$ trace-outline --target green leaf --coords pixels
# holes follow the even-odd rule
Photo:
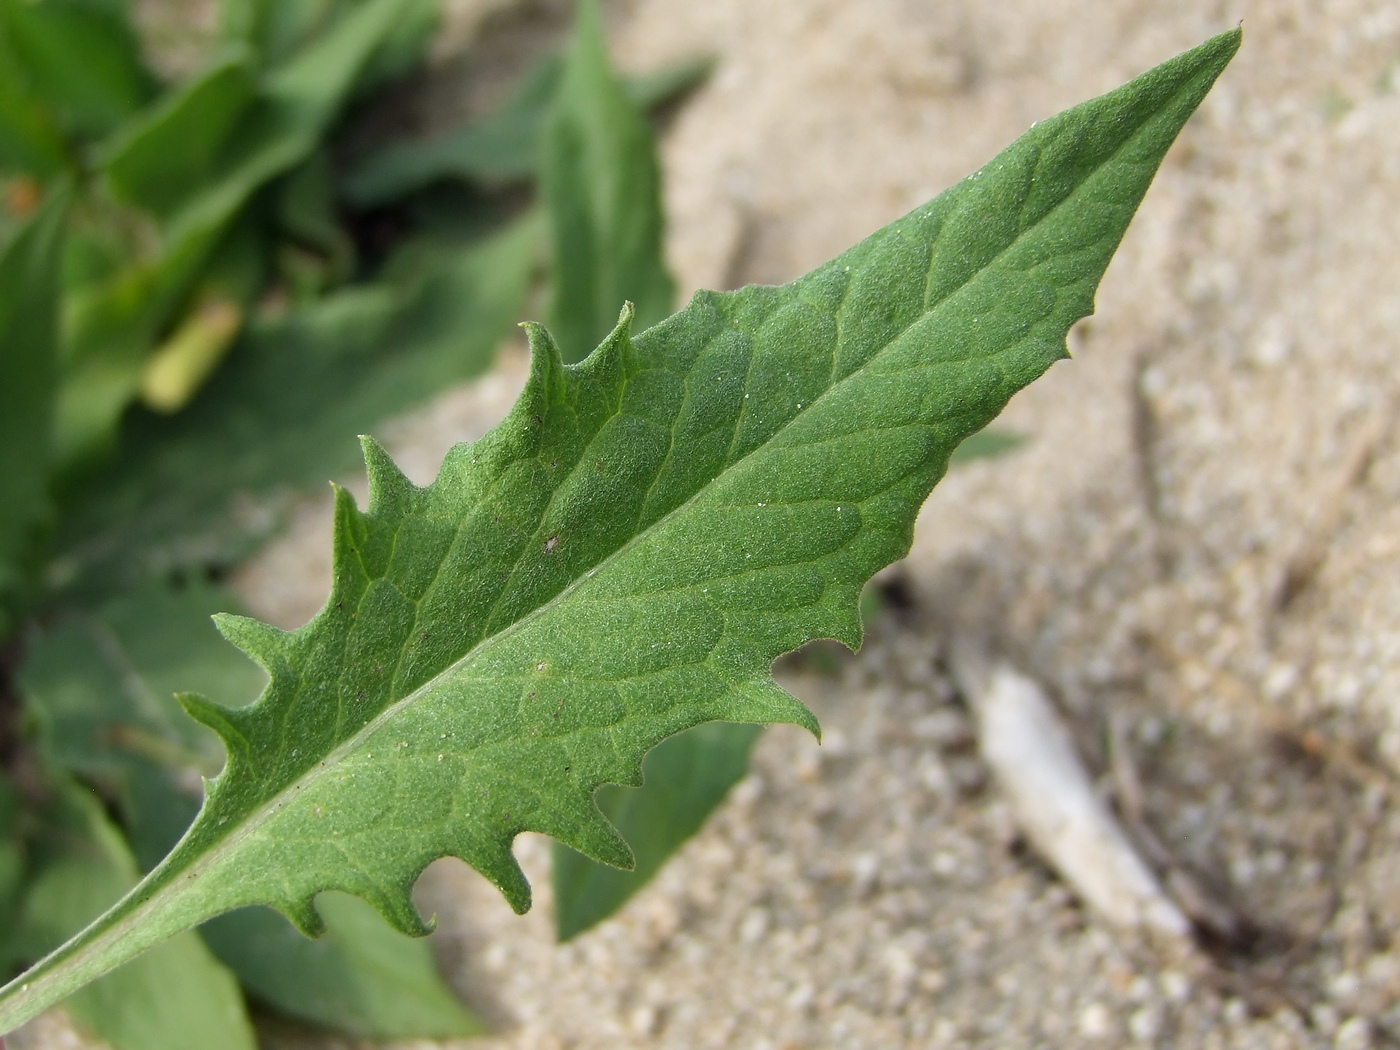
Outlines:
[[[277,203],[278,221],[282,231],[298,244],[319,254],[325,261],[326,279],[333,284],[341,283],[351,275],[355,261],[355,247],[350,235],[341,224],[335,199],[331,160],[327,150],[321,149],[287,177],[281,185]]]
[[[253,702],[267,678],[224,643],[208,618],[215,613],[238,610],[230,595],[216,587],[194,579],[181,587],[151,582],[92,611],[73,611],[31,641],[17,678],[46,765],[99,785],[116,801],[143,869],[153,866],[184,832],[199,807],[200,775],[214,775],[220,763],[218,738],[184,716],[174,695],[179,688],[197,688],[235,707]]]
[[[568,940],[612,915],[659,871],[664,862],[700,828],[732,787],[747,773],[749,755],[760,730],[756,726],[719,722],[703,724],[662,742],[648,753],[643,763],[643,786],[636,788],[605,786],[595,795],[599,807],[631,846],[636,865],[629,871],[606,865],[558,843],[554,844],[552,873],[557,934],[561,941]]]
[[[134,113],[154,94],[155,80],[142,64],[138,40],[121,9],[109,5],[73,0],[0,0],[0,32],[4,38],[5,59],[21,67],[29,90],[52,108],[68,131],[80,138],[100,138]]]
[[[370,0],[223,0],[221,26],[223,38],[249,49],[262,66],[275,66],[286,60],[294,53],[328,32]],[[377,46],[375,54],[360,77],[358,86],[365,87],[406,71],[421,60],[422,52],[440,16],[441,0],[400,0],[398,13],[394,23]]]
[[[25,887],[26,863],[20,825],[21,800],[17,792],[4,773],[0,770],[0,973],[11,973],[21,958],[14,936],[16,922]]]
[[[236,54],[222,60],[197,77],[175,89],[143,115],[127,124],[103,150],[102,169],[113,195],[167,219],[197,196],[207,183],[221,175],[218,165],[229,148],[230,139],[256,102],[258,86],[251,61],[245,54]]]
[[[989,428],[972,435],[963,442],[954,453],[951,462],[953,467],[985,458],[995,458],[1021,447],[1027,440],[1024,435],[1008,431]]]
[[[266,77],[253,104],[244,109],[212,156],[210,181],[198,183],[196,191],[167,207],[171,242],[208,239],[225,225],[257,189],[310,156],[347,99],[354,84],[384,38],[392,31],[403,0],[368,0]],[[185,105],[169,107],[109,161],[109,168],[124,169],[132,152],[152,154],[158,145],[199,116],[190,110],[209,106],[211,93],[191,91],[181,96]],[[233,72],[218,97],[227,109],[234,112],[239,90]]]
[[[354,95],[362,96],[385,84],[407,76],[424,61],[429,44],[440,23],[442,0],[402,0],[398,16],[362,69],[354,84]],[[356,0],[361,4],[368,0]]]
[[[102,593],[122,589],[147,576],[232,564],[273,532],[289,496],[354,466],[355,436],[450,385],[483,372],[518,317],[535,269],[538,222],[528,216],[483,242],[431,257],[418,269],[381,284],[347,288],[280,321],[259,323],[187,410],[170,418],[137,413],[127,429],[119,459],[72,502],[57,534],[51,576],[63,586]],[[267,511],[248,514],[249,503]]]
[[[609,67],[599,14],[592,0],[581,0],[573,44],[566,60],[555,106],[544,139],[541,186],[551,220],[554,246],[552,328],[567,363],[583,359],[611,329],[620,301],[634,302],[638,328],[647,328],[668,316],[676,293],[663,259],[663,217],[658,166],[650,130],[642,113],[628,97]]]
[[[179,588],[152,583],[91,613],[75,613],[31,643],[19,680],[46,764],[103,786],[117,804],[143,868],[153,866],[183,834],[198,809],[199,773],[214,773],[218,764],[217,738],[182,715],[173,696],[178,685],[196,688],[238,707],[254,700],[267,677],[221,639],[208,617],[237,609],[231,596],[210,584],[191,582]],[[442,984],[429,945],[396,932],[368,905],[351,898],[322,899],[330,933],[319,941],[308,941],[275,912],[252,908],[220,917],[201,931],[215,953],[257,997],[288,1014],[354,1035],[375,1038],[425,1038],[470,1035],[482,1029]],[[4,920],[8,826],[3,785],[0,781],[0,921]]]
[[[59,456],[67,476],[77,476],[109,446],[118,419],[141,387],[146,362],[160,337],[174,326],[206,268],[239,233],[236,228],[254,194],[313,155],[377,50],[397,32],[403,0],[365,0],[278,68],[254,83],[247,59],[233,58],[162,103],[103,152],[107,181],[117,195],[151,210],[162,223],[162,243],[155,259],[138,260],[77,304],[66,354],[70,364],[58,410]],[[192,391],[176,384],[156,402],[174,408]],[[197,367],[174,370],[196,385],[204,375]],[[183,355],[211,367],[219,352]],[[227,341],[203,339],[195,349],[224,348]]]
[[[281,63],[325,29],[338,9],[344,6],[339,0],[221,0],[221,31],[226,41],[248,48],[262,66],[274,66]]]
[[[633,855],[592,799],[603,783],[638,784],[644,754],[663,739],[706,721],[816,723],[770,676],[772,660],[815,636],[859,644],[858,596],[866,579],[908,551],[916,514],[959,443],[991,420],[1013,394],[1064,356],[1067,329],[1092,310],[1094,290],[1168,147],[1240,44],[1235,30],[1170,61],[1116,91],[1039,124],[970,178],[790,286],[698,294],[680,314],[633,339],[630,313],[582,367],[566,367],[547,331],[530,325],[534,359],[526,389],[509,419],[479,442],[453,448],[432,486],[415,488],[368,439],[369,511],[337,495],[334,588],[321,614],[294,633],[227,616],[219,627],[271,674],[268,689],[253,707],[236,711],[187,695],[186,710],[222,737],[229,755],[191,831],[141,885],[79,936],[0,992],[0,1030],[7,1029],[145,948],[221,912],[258,903],[273,905],[309,934],[324,928],[312,900],[328,888],[361,895],[405,933],[426,930],[409,894],[417,875],[437,856],[460,856],[495,883],[518,911],[529,906],[530,890],[510,850],[515,834],[538,830],[593,858],[628,867]]]
[[[0,253],[0,641],[9,634],[12,619],[25,598],[38,557],[41,536],[50,514],[49,494],[51,442],[58,377],[57,328],[59,270],[62,256],[63,224],[70,194],[57,190]]]
[[[180,1050],[192,1046],[214,1050],[256,1050],[256,1041],[234,978],[214,959],[196,934],[188,931],[76,992],[64,1004],[70,1016],[116,1050]],[[18,935],[33,955],[62,941],[136,883],[138,872],[117,830],[107,822],[96,799],[76,786],[67,786],[46,812],[44,833],[36,849],[36,866],[18,925]]]
[[[481,121],[429,140],[393,142],[368,155],[348,176],[343,187],[348,201],[364,209],[385,204],[445,180],[493,183],[522,182],[537,175],[542,137],[558,93],[564,64],[553,57],[535,67],[507,103]],[[697,59],[645,75],[622,79],[623,90],[638,109],[647,111],[671,101],[706,78],[714,66],[711,59]]]
[[[315,906],[326,922],[326,935],[313,941],[303,936],[281,916],[266,908],[243,909],[213,919],[200,930],[222,961],[236,972],[250,993],[283,1013],[355,1036],[374,1039],[449,1038],[482,1034],[485,1027],[451,994],[440,977],[428,942],[398,933],[364,900],[329,892],[318,897]]]
[[[0,40],[0,171],[19,171],[44,179],[50,178],[73,165],[74,160],[58,127],[56,115],[29,88],[20,66]]]

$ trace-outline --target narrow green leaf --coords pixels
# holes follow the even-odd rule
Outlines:
[[[64,1005],[74,1019],[116,1050],[185,1050],[193,1045],[208,1050],[255,1050],[257,1044],[236,983],[193,932],[186,932],[79,990]],[[45,828],[35,852],[35,869],[18,925],[17,935],[34,954],[62,941],[136,883],[139,874],[116,829],[106,821],[98,801],[78,787],[63,788],[45,816]]]
[[[59,129],[56,114],[30,91],[23,70],[0,33],[0,171],[25,173],[43,179],[48,179],[73,166],[74,160]]]
[[[221,26],[223,39],[249,49],[261,66],[275,67],[328,32],[371,0],[223,0]],[[400,0],[397,18],[376,47],[376,52],[359,78],[357,86],[363,88],[404,72],[421,60],[423,50],[440,16],[441,0]]]
[[[129,123],[103,148],[102,170],[113,194],[162,218],[168,218],[187,205],[211,181],[222,174],[218,165],[229,149],[229,141],[256,101],[257,83],[250,58],[237,53],[221,61],[197,77],[175,89],[143,115]]]
[[[139,390],[147,357],[192,292],[212,257],[234,236],[241,214],[257,191],[306,160],[316,150],[375,52],[394,31],[403,0],[366,0],[276,70],[262,78],[249,99],[251,73],[245,61],[232,60],[157,107],[151,116],[123,135],[106,153],[107,179],[117,193],[150,208],[163,223],[163,243],[156,261],[141,260],[106,284],[79,315],[68,353],[72,363],[59,406],[60,457],[69,475],[82,475],[84,467],[107,449],[117,420]]]
[[[716,68],[716,60],[712,57],[702,55],[642,74],[623,78],[623,86],[628,96],[638,108],[647,111],[670,105],[707,81]]]
[[[629,871],[603,864],[558,843],[554,844],[552,876],[557,934],[561,941],[568,940],[612,915],[656,874],[667,859],[700,829],[733,785],[747,773],[749,754],[760,730],[757,726],[718,722],[700,725],[658,744],[643,760],[643,785],[634,789],[607,785],[596,794],[598,806],[628,842],[634,854],[635,867]]]
[[[252,995],[285,1014],[358,1037],[375,1039],[452,1038],[483,1034],[484,1026],[460,1003],[442,981],[428,941],[408,937],[392,928],[371,906],[357,898],[329,892],[318,897],[315,906],[326,922],[326,934],[314,941],[303,936],[281,916],[267,908],[242,909],[211,920],[200,930],[219,958],[237,974]]]
[[[258,669],[231,651],[211,625],[209,616],[238,609],[230,596],[219,588],[196,580],[180,587],[151,582],[93,611],[74,611],[31,641],[17,678],[46,765],[101,786],[116,801],[143,870],[157,863],[185,830],[199,808],[200,776],[216,773],[220,762],[217,737],[184,717],[174,694],[181,688],[197,688],[236,708],[252,702],[267,679]]]
[[[25,852],[20,825],[21,801],[18,792],[0,769],[0,973],[11,974],[23,958],[14,936],[17,918],[25,887],[26,873]]]
[[[281,321],[257,324],[221,370],[218,382],[205,389],[185,412],[169,418],[137,413],[130,421],[119,458],[72,501],[55,539],[54,581],[62,585],[101,593],[128,587],[145,576],[231,564],[267,537],[281,521],[276,511],[293,494],[354,466],[355,436],[450,385],[482,373],[519,316],[536,267],[538,221],[528,216],[483,242],[430,258],[431,264],[379,285],[349,287]],[[235,513],[250,502],[269,508],[266,513]]]
[[[402,0],[398,15],[389,30],[379,42],[357,77],[352,91],[357,96],[366,95],[382,85],[404,77],[420,66],[425,59],[429,44],[440,23],[442,10],[442,0]],[[363,4],[369,0],[355,0]]]
[[[136,111],[154,94],[155,80],[142,64],[138,40],[120,8],[75,0],[0,0],[0,31],[6,38],[8,58],[21,66],[30,91],[53,108],[70,134],[89,139],[105,135]]]
[[[74,614],[30,644],[19,680],[46,764],[101,785],[116,801],[143,869],[156,864],[185,831],[198,809],[199,775],[218,769],[218,743],[211,733],[184,717],[173,696],[178,686],[196,688],[238,708],[253,701],[267,678],[220,637],[208,617],[237,609],[232,597],[215,586],[193,582],[181,587],[152,583],[93,612]],[[481,1028],[446,988],[436,970],[430,946],[396,932],[366,903],[342,897],[322,899],[330,934],[310,942],[273,911],[252,908],[222,916],[200,931],[218,956],[258,998],[285,1013],[353,1035],[376,1038],[434,1038],[475,1034]],[[3,787],[0,783],[0,924],[4,924],[8,825]]]
[[[329,152],[323,147],[285,178],[279,188],[277,204],[277,220],[281,229],[295,244],[316,254],[323,267],[322,285],[335,286],[350,277],[355,265],[355,246],[339,217]]]
[[[368,155],[345,180],[344,191],[351,204],[363,208],[385,204],[419,190],[438,180],[453,178],[470,181],[499,182],[523,181],[533,176],[537,168],[540,139],[545,120],[556,97],[562,66],[553,58],[535,67],[504,106],[484,119],[436,139],[392,143]]]
[[[40,538],[50,513],[49,498],[51,444],[58,376],[57,325],[59,269],[62,255],[62,235],[69,194],[61,190],[52,193],[45,204],[0,253],[0,640],[8,635],[14,615],[22,603],[38,558]]]
[[[582,360],[611,330],[620,301],[635,303],[637,327],[646,329],[664,318],[672,310],[675,290],[663,260],[663,217],[658,167],[651,132],[641,111],[628,97],[609,67],[601,23],[594,0],[581,0],[573,44],[565,62],[556,104],[544,137],[541,186],[551,220],[554,246],[552,328],[567,363]]]
[[[334,586],[325,608],[306,627],[287,633],[249,619],[220,617],[220,630],[269,672],[270,684],[255,706],[237,711],[188,695],[185,709],[222,737],[229,756],[189,834],[140,886],[85,931],[0,992],[0,1029],[7,1029],[135,954],[219,912],[258,903],[274,905],[308,934],[323,930],[314,895],[329,888],[363,896],[404,933],[427,930],[409,895],[422,868],[444,854],[464,858],[524,911],[531,893],[510,849],[519,831],[538,830],[595,859],[631,867],[632,852],[592,799],[603,783],[638,784],[644,753],[667,737],[706,721],[816,725],[810,713],[771,680],[771,661],[813,637],[859,644],[858,597],[866,579],[908,551],[916,514],[960,442],[995,416],[1013,393],[1065,356],[1068,327],[1092,310],[1094,292],[1166,150],[1239,45],[1234,30],[1164,64],[1116,91],[1039,124],[970,178],[790,286],[699,294],[678,315],[633,339],[630,312],[583,366],[567,367],[546,330],[529,325],[534,354],[528,386],[508,420],[478,443],[453,448],[432,486],[414,487],[371,440],[365,442],[371,494],[368,511],[337,495]]]
[[[368,0],[266,77],[255,101],[241,116],[218,150],[212,168],[215,176],[169,214],[171,242],[202,241],[222,229],[255,190],[294,167],[312,153],[343,106],[362,70],[386,35],[392,31],[403,0]],[[146,136],[131,139],[126,150],[151,150],[150,137],[161,138],[173,133],[169,128],[194,119],[188,108],[208,103],[205,94],[185,94],[185,108],[173,107],[147,129]],[[108,163],[120,166],[120,154]]]
[[[225,40],[247,48],[261,66],[273,67],[285,61],[317,35],[324,32],[339,9],[345,6],[342,0],[221,0],[221,33]]]
[[[972,435],[963,442],[953,454],[951,465],[956,466],[982,459],[999,457],[1022,446],[1027,440],[1025,436],[1012,432],[990,428]]]
[[[523,182],[535,177],[539,167],[541,140],[558,93],[563,67],[561,60],[551,58],[534,67],[509,101],[491,115],[440,137],[419,141],[392,142],[367,156],[345,180],[345,195],[352,204],[364,208],[386,204],[445,180],[492,183]],[[670,102],[705,79],[714,67],[711,59],[698,59],[640,76],[622,78],[623,91],[638,109],[647,111]]]
[[[86,287],[69,290],[64,303],[63,368],[55,428],[55,469],[65,489],[76,478],[86,479],[90,466],[107,455],[123,412],[140,391],[162,335],[179,336],[180,309],[199,311],[208,299],[224,299],[241,308],[261,284],[263,253],[260,224],[246,210],[225,224],[172,247],[155,258],[140,258]],[[196,387],[203,376],[186,374],[183,382]]]

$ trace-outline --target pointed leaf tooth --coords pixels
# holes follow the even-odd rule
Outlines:
[[[511,849],[513,834],[484,842],[478,840],[471,842],[471,848],[461,851],[458,856],[498,888],[514,911],[518,914],[524,914],[530,909],[532,901],[531,888],[520,867]]]
[[[185,692],[174,695],[185,712],[195,721],[214,731],[224,744],[230,757],[237,752],[241,753],[246,747],[247,740],[240,711],[224,707],[198,694]]]
[[[631,345],[632,328],[635,318],[635,307],[630,301],[626,301],[621,309],[615,326],[586,359],[574,367],[588,366],[591,371],[602,371],[610,367],[614,368],[621,363]]]
[[[548,328],[537,322],[527,321],[520,324],[526,333],[531,356],[530,374],[527,379],[527,393],[533,389],[538,389],[542,392],[546,391],[554,378],[560,374],[564,365],[561,350]]]
[[[808,707],[777,684],[772,677],[746,682],[733,691],[723,702],[723,711],[711,717],[717,720],[757,724],[791,724],[806,729],[820,742],[821,732],[818,720]]]
[[[560,349],[548,329],[543,324],[527,321],[520,324],[526,333],[530,351],[530,366],[524,390],[513,407],[502,429],[510,431],[525,447],[536,448],[542,436],[543,428],[541,424],[564,380],[564,364]]]
[[[352,580],[365,576],[362,554],[362,550],[368,538],[367,526],[363,515],[356,504],[353,494],[341,486],[333,483],[334,500],[333,551],[334,579],[332,592],[338,592]]]
[[[864,625],[860,615],[859,596],[868,579],[845,581],[829,586],[818,604],[810,608],[815,615],[807,624],[810,628],[809,638],[823,638],[839,642],[853,653],[859,651],[863,643]]]
[[[326,930],[326,923],[314,905],[312,896],[295,900],[285,900],[274,903],[274,907],[300,932],[308,938],[319,938]]]
[[[375,514],[382,513],[385,507],[398,504],[409,496],[416,488],[404,474],[382,446],[371,436],[361,435],[360,440],[366,465],[369,487],[369,511]]]
[[[393,887],[386,889],[377,889],[363,893],[363,897],[398,931],[408,936],[420,937],[430,935],[436,927],[436,920],[425,920],[412,900],[409,888],[401,887]]]
[[[589,795],[585,800],[586,808],[584,819],[578,823],[566,834],[554,834],[555,838],[577,851],[603,863],[626,870],[634,870],[636,861],[632,849],[615,826],[610,822]]]
[[[620,402],[626,386],[625,377],[629,365],[635,362],[635,352],[631,335],[636,311],[631,302],[625,302],[614,327],[601,342],[583,361],[565,367],[580,381],[591,381],[596,384],[609,410],[614,413],[621,407]]]
[[[222,635],[251,658],[270,675],[278,676],[287,666],[289,633],[251,617],[228,613],[217,613],[211,618]]]

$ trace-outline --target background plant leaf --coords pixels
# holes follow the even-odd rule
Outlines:
[[[19,680],[46,765],[99,785],[116,802],[143,871],[154,865],[180,837],[199,808],[199,775],[217,771],[220,750],[214,735],[186,718],[173,697],[177,686],[194,686],[236,707],[253,702],[267,677],[217,635],[209,615],[238,610],[232,596],[216,586],[195,580],[178,587],[152,582],[90,613],[75,612],[33,642]],[[438,1038],[476,1034],[483,1029],[443,984],[428,944],[396,932],[366,903],[341,896],[320,902],[329,935],[314,942],[302,937],[285,919],[268,909],[246,909],[222,916],[200,931],[215,953],[252,994],[280,1012],[363,1038]],[[0,917],[4,916],[7,829],[5,796],[0,793]],[[90,887],[95,893],[114,878],[109,866],[100,866]]]
[[[230,59],[187,88],[180,89],[123,132],[103,154],[108,183],[119,197],[148,209],[159,221],[160,246],[112,277],[77,311],[67,341],[65,378],[59,408],[59,454],[67,477],[82,477],[91,464],[107,453],[119,418],[140,389],[148,359],[162,337],[175,328],[183,312],[201,308],[196,286],[211,264],[244,234],[238,224],[257,193],[307,160],[316,152],[381,46],[399,30],[405,0],[363,0],[272,71],[256,72],[247,57]],[[168,407],[184,403],[175,396]]]
[[[196,578],[178,587],[153,580],[91,611],[74,609],[32,640],[17,678],[45,765],[99,786],[115,803],[127,827],[135,855],[144,871],[159,861],[188,826],[197,811],[201,792],[199,776],[216,774],[221,759],[216,736],[184,717],[174,694],[192,683],[234,707],[252,703],[267,679],[259,669],[230,652],[208,618],[215,613],[238,610],[230,594]]]
[[[1025,444],[1027,438],[1023,435],[1009,431],[993,428],[989,428],[968,437],[953,454],[951,464],[955,466],[986,458],[994,458],[1015,450]]]
[[[314,940],[304,937],[282,916],[267,908],[242,909],[213,919],[200,930],[221,960],[238,974],[249,993],[282,1013],[354,1036],[373,1039],[460,1038],[484,1033],[484,1025],[444,986],[428,942],[396,932],[370,904],[345,894],[329,893],[318,896],[316,906],[326,923],[326,934]]]
[[[246,48],[261,66],[274,67],[351,15],[371,0],[223,0],[221,7],[221,35],[227,42]],[[441,0],[399,0],[399,10],[394,24],[379,43],[357,82],[359,90],[369,87],[386,77],[400,74],[418,62],[440,16]]]
[[[238,127],[257,101],[259,89],[254,65],[248,55],[235,52],[168,93],[161,101],[123,128],[103,150],[102,171],[113,194],[162,218],[168,218],[200,193],[201,189],[220,174],[217,167]]]
[[[261,902],[275,906],[309,934],[324,929],[312,900],[328,888],[361,895],[405,933],[425,930],[409,892],[422,867],[443,854],[466,858],[523,911],[530,892],[510,849],[519,831],[539,830],[596,859],[629,866],[631,851],[592,801],[602,783],[637,784],[645,752],[665,738],[705,721],[814,723],[809,712],[771,680],[772,660],[815,636],[859,644],[859,591],[872,574],[908,551],[915,516],[958,444],[994,417],[1011,395],[1064,356],[1068,328],[1092,310],[1094,292],[1167,148],[1239,46],[1237,29],[1161,65],[1122,88],[1038,124],[973,176],[791,285],[699,294],[671,320],[631,338],[629,313],[582,367],[566,367],[547,331],[532,325],[533,372],[511,417],[479,442],[453,448],[433,485],[415,488],[371,441],[365,444],[372,496],[365,513],[343,491],[337,498],[335,579],[326,607],[304,628],[286,633],[248,619],[220,618],[221,630],[269,671],[270,685],[254,706],[236,711],[190,695],[185,708],[222,738],[229,756],[190,832],[140,886],[85,931],[0,992],[0,1029],[9,1028],[136,953],[220,912]]]
[[[59,370],[57,338],[57,297],[68,192],[57,190],[0,253],[0,641],[9,634],[13,618],[28,589],[39,554],[39,539],[50,513],[51,435]]]
[[[157,82],[142,62],[139,44],[120,5],[80,0],[0,0],[0,46],[5,62],[18,70],[31,97],[42,99],[57,117],[55,123],[74,138],[88,139],[102,137],[135,113],[155,94]]]
[[[90,593],[110,593],[146,577],[234,564],[273,532],[292,496],[354,466],[354,437],[446,387],[483,371],[519,316],[537,266],[539,220],[527,215],[483,242],[430,253],[373,284],[350,286],[283,318],[257,322],[221,370],[219,382],[203,390],[188,410],[170,418],[136,412],[129,421],[118,460],[74,497],[56,537],[52,577],[58,585]]]
[[[717,722],[700,725],[664,741],[648,753],[643,763],[643,785],[632,789],[613,785],[601,788],[595,797],[599,807],[631,847],[636,867],[626,870],[603,864],[558,843],[554,844],[552,872],[557,937],[564,942],[611,916],[659,871],[664,862],[698,831],[732,786],[747,774],[749,754],[759,733],[759,726]]]
[[[513,96],[499,109],[485,118],[439,137],[388,143],[363,157],[343,183],[347,201],[361,208],[381,206],[421,190],[436,182],[453,180],[491,184],[527,181],[536,175],[540,166],[541,140],[558,95],[564,65],[559,58],[549,58],[531,70]],[[709,58],[699,58],[645,75],[621,78],[622,90],[637,108],[644,112],[663,106],[706,79],[715,65]]]
[[[581,361],[612,328],[619,303],[625,300],[635,304],[637,327],[645,330],[671,312],[676,291],[664,262],[663,217],[658,166],[649,126],[610,68],[600,18],[593,0],[581,0],[573,42],[564,64],[554,109],[544,135],[540,181],[551,222],[554,246],[550,326],[567,362]]]
[[[22,68],[0,34],[0,171],[24,173],[45,180],[74,167],[76,158],[71,154],[58,125],[56,115],[29,88]]]
[[[22,800],[18,792],[3,771],[0,771],[0,973],[11,974],[23,960],[15,936],[16,924],[24,890],[26,858],[21,826]]]
[[[116,1050],[183,1050],[191,1046],[216,1050],[255,1050],[257,1044],[235,979],[211,955],[193,931],[180,935],[76,992],[64,1004],[71,1017]],[[75,785],[59,783],[31,852],[33,868],[15,933],[22,952],[32,958],[63,941],[136,883],[139,873],[117,830],[106,821],[97,798]]]

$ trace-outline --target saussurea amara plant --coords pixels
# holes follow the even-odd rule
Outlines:
[[[220,617],[219,628],[271,677],[260,700],[240,710],[185,694],[184,709],[222,738],[228,756],[193,825],[166,858],[110,910],[0,992],[0,1031],[6,1031],[156,943],[230,909],[266,903],[313,937],[324,927],[313,900],[327,889],[363,896],[402,932],[427,932],[409,891],[430,860],[456,855],[495,883],[518,912],[529,908],[530,890],[510,850],[515,834],[539,830],[601,862],[630,866],[631,850],[593,802],[600,784],[637,784],[647,749],[704,721],[817,725],[810,712],[771,680],[772,660],[817,636],[859,645],[858,593],[872,574],[907,552],[915,516],[960,442],[986,425],[1014,393],[1064,356],[1069,326],[1092,311],[1094,292],[1165,152],[1240,44],[1239,30],[1216,37],[1108,94],[1038,124],[990,163],[940,196],[790,285],[698,294],[683,311],[635,335],[632,308],[584,363],[567,366],[548,330],[528,325],[533,361],[526,389],[509,417],[481,441],[452,448],[432,485],[414,487],[371,439],[363,442],[371,489],[366,511],[337,491],[334,588],[320,614],[292,633],[241,617]]]

